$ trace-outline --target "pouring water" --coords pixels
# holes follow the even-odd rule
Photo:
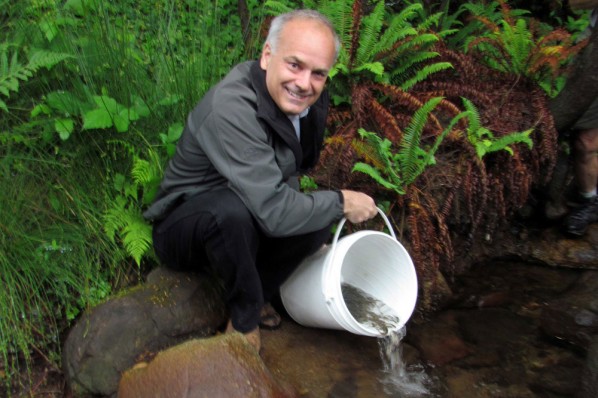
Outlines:
[[[341,288],[344,300],[348,310],[355,319],[362,324],[368,325],[379,331],[382,337],[378,338],[379,350],[382,362],[382,376],[380,381],[383,385],[386,393],[392,397],[432,397],[430,390],[432,382],[429,376],[425,372],[422,366],[407,366],[403,360],[401,343],[406,334],[406,326],[398,327],[400,320],[397,314],[391,307],[362,290],[350,284],[342,283]]]

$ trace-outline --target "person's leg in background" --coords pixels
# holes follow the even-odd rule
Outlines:
[[[598,221],[598,198],[597,194],[598,174],[598,128],[592,128],[579,131],[574,138],[573,145],[573,170],[578,191],[581,198],[581,205],[567,216],[564,224],[565,232],[575,236],[582,236],[586,231],[588,226],[592,223]]]

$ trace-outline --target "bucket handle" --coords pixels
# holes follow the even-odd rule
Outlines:
[[[333,252],[335,251],[336,245],[340,235],[340,233],[347,219],[343,217],[339,223],[333,239],[331,251]],[[378,214],[384,219],[385,223],[388,228],[390,232],[390,234],[396,241],[396,236],[394,231],[387,217],[382,210],[378,207],[377,208]]]

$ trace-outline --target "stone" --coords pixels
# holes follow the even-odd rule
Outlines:
[[[434,328],[422,327],[417,324],[410,325],[406,341],[415,346],[420,352],[424,360],[437,366],[442,366],[470,355],[471,351],[463,340],[459,332],[457,323],[453,316],[449,313],[444,313],[439,316],[435,323]]]
[[[542,310],[540,318],[541,330],[548,335],[567,342],[584,350],[588,349],[593,335],[598,334],[598,311],[596,311],[596,293],[598,289],[598,271],[585,271],[572,288],[560,296],[548,302]]]
[[[262,361],[259,355],[242,334],[235,332],[208,338],[191,340],[161,352],[150,363],[137,365],[123,374],[118,391],[118,398],[144,398],[148,397],[177,398],[223,397],[256,398],[287,398],[298,397],[298,393],[288,384],[277,381]]]
[[[587,353],[585,368],[582,374],[581,389],[578,398],[593,398],[598,397],[598,334],[592,337],[592,342]]]
[[[139,360],[153,355],[160,350],[180,343],[191,338],[213,335],[218,327],[226,322],[226,311],[218,285],[214,279],[187,273],[178,273],[161,267],[149,273],[146,283],[126,291],[87,311],[76,323],[71,330],[65,342],[63,352],[63,369],[68,386],[74,396],[100,395],[109,396],[116,392],[122,372],[131,367]]]
[[[481,241],[472,247],[464,246],[456,246],[455,251],[465,253],[455,257],[453,267],[457,270],[463,271],[469,269],[473,264],[488,262],[502,258],[516,259],[532,264],[544,264],[552,267],[582,269],[598,269],[598,222],[589,226],[585,236],[578,238],[569,238],[562,233],[560,226],[555,226],[548,228],[529,228],[519,225],[516,232],[510,231],[507,227],[496,231],[496,236],[488,242]]]

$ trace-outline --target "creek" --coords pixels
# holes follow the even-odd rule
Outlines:
[[[583,353],[561,341],[544,335],[539,328],[540,313],[544,303],[567,290],[580,276],[580,270],[554,268],[526,263],[501,261],[474,266],[459,278],[452,287],[454,298],[449,305],[426,318],[417,312],[406,325],[405,336],[397,335],[398,343],[376,338],[355,335],[345,331],[308,328],[299,325],[283,313],[283,327],[276,331],[263,331],[263,360],[275,376],[285,379],[295,386],[302,397],[353,398],[395,397],[482,398],[488,397],[555,398],[574,396],[579,386],[584,360]]]

